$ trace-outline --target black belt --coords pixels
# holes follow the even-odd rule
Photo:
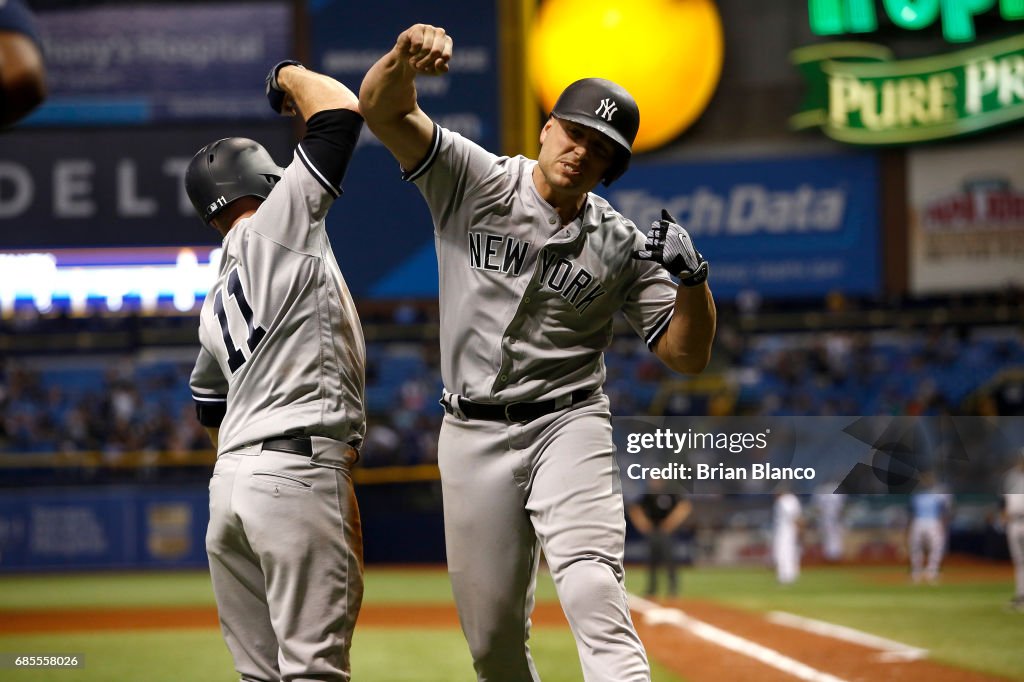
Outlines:
[[[311,439],[307,436],[286,437],[263,440],[262,447],[263,450],[271,450],[296,454],[312,457],[312,448]]]
[[[502,421],[524,424],[561,409],[565,409],[584,401],[594,394],[594,389],[581,389],[571,393],[571,400],[570,404],[565,404],[559,399],[552,399],[535,402],[517,402],[504,404],[480,403],[459,397],[458,406],[467,419],[479,420]],[[442,398],[441,403],[449,414],[453,414],[454,410],[451,405]]]

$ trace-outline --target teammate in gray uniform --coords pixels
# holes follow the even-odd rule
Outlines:
[[[442,378],[446,411],[439,442],[448,565],[459,616],[481,682],[539,680],[527,646],[539,553],[543,550],[578,647],[586,681],[633,682],[650,679],[649,662],[630,617],[623,582],[624,511],[613,449],[608,401],[601,389],[605,376],[603,352],[612,339],[612,315],[618,309],[661,359],[676,371],[700,372],[707,364],[715,327],[715,307],[705,280],[708,268],[682,229],[667,219],[654,225],[647,238],[592,190],[602,179],[607,185],[625,170],[640,119],[636,104],[625,90],[611,82],[591,78],[568,87],[542,130],[539,159],[497,157],[462,136],[434,124],[417,104],[414,77],[446,73],[453,43],[441,28],[418,24],[401,33],[394,48],[369,69],[361,87],[360,104],[368,125],[399,161],[406,180],[415,182],[432,212],[439,267]],[[678,287],[662,263],[667,263],[687,286]]]
[[[223,251],[216,281],[207,295],[200,316],[201,349],[190,381],[199,419],[209,430],[219,453],[210,485],[210,519],[206,542],[222,631],[243,681],[350,680],[349,648],[362,597],[362,547],[360,522],[350,475],[365,431],[364,398],[365,344],[355,308],[325,231],[325,214],[341,192],[341,182],[363,124],[355,94],[335,80],[302,68],[297,62],[281,62],[268,74],[267,95],[276,111],[304,116],[307,130],[287,168],[279,168],[260,144],[243,138],[224,138],[199,150],[184,178],[188,194],[199,215],[223,236]]]

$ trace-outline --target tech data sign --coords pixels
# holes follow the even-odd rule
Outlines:
[[[860,152],[795,158],[768,158],[744,160],[664,163],[639,161],[607,191],[608,200],[624,215],[645,231],[666,207],[689,233],[711,264],[715,296],[731,299],[744,290],[753,290],[765,297],[820,297],[831,290],[857,295],[876,295],[880,288],[878,171],[875,155]]]
[[[966,135],[1024,119],[1024,34],[938,56],[898,61],[887,47],[867,43],[838,42],[795,49],[790,56],[808,83],[801,111],[791,118],[791,126],[796,130],[818,127],[827,135],[842,142],[867,145],[909,144]],[[941,19],[945,38],[953,43],[974,40],[973,16],[995,8],[993,0],[939,0],[886,0],[884,5],[894,25],[915,31]],[[878,29],[874,0],[809,0],[811,28],[820,35],[870,32]],[[1024,0],[1003,0],[999,3],[1000,15],[1006,21],[1024,20]]]

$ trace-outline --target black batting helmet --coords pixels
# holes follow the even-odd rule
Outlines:
[[[640,123],[640,116],[638,106],[632,95],[621,86],[609,80],[598,78],[586,78],[570,84],[561,94],[550,113],[557,118],[564,119],[592,128],[604,134],[616,144],[618,153],[603,180],[604,185],[609,185],[626,171],[632,152],[632,148]]]
[[[205,146],[196,153],[189,165],[185,175],[186,191],[197,213],[207,223],[230,203],[247,195],[266,199],[274,185],[281,179],[283,171],[273,160],[264,147],[251,139],[233,137],[221,139]]]

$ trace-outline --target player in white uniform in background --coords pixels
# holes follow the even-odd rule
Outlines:
[[[1009,605],[1015,610],[1024,611],[1024,446],[1018,451],[1018,461],[1015,467],[1008,472],[1004,484],[1004,505],[1003,514],[1008,545],[1013,563],[1015,579],[1015,594]]]
[[[612,340],[613,315],[618,309],[659,358],[678,371],[696,374],[707,365],[715,327],[715,306],[705,281],[708,267],[681,228],[666,216],[646,236],[592,191],[601,180],[608,184],[626,170],[639,120],[637,105],[627,91],[608,81],[587,78],[566,88],[541,132],[539,159],[497,157],[456,133],[436,125],[417,105],[414,77],[446,73],[453,43],[441,28],[418,24],[400,34],[394,48],[368,71],[360,91],[360,105],[369,127],[393,154],[425,198],[432,213],[439,270],[442,374],[446,412],[439,443],[448,565],[457,607],[479,680],[517,682],[539,679],[527,646],[540,551],[544,553],[578,647],[584,678],[589,682],[645,682],[651,678],[646,654],[630,618],[623,581],[624,509],[611,432],[609,404],[601,389],[605,376],[603,352]]]
[[[365,346],[355,307],[332,251],[325,228],[325,214],[341,192],[341,182],[362,127],[356,96],[340,82],[302,68],[297,62],[281,62],[268,75],[267,96],[276,111],[300,114],[306,122],[306,132],[287,168],[279,168],[261,145],[245,138],[227,138],[207,145],[197,153],[186,172],[186,190],[200,217],[223,235],[223,251],[216,281],[207,295],[200,316],[200,352],[190,382],[200,422],[209,429],[219,454],[210,483],[210,520],[206,540],[212,580],[223,634],[243,682],[296,680],[349,681],[349,649],[363,590],[360,522],[350,475],[365,431],[364,396]]]
[[[838,485],[834,483],[826,483],[812,496],[812,505],[816,515],[816,523],[820,540],[823,558],[828,562],[833,563],[841,561],[843,557],[844,528],[842,517],[845,501],[845,494],[832,492]]]
[[[797,496],[788,491],[780,491],[776,494],[773,511],[772,555],[778,582],[783,585],[793,584],[798,578],[800,570],[800,539],[802,524],[802,508]]]
[[[946,547],[947,527],[952,511],[952,496],[941,489],[931,473],[924,473],[918,491],[912,494],[910,501],[911,511],[911,519],[908,536],[911,579],[915,584],[924,581],[935,585],[939,579],[939,574]]]

